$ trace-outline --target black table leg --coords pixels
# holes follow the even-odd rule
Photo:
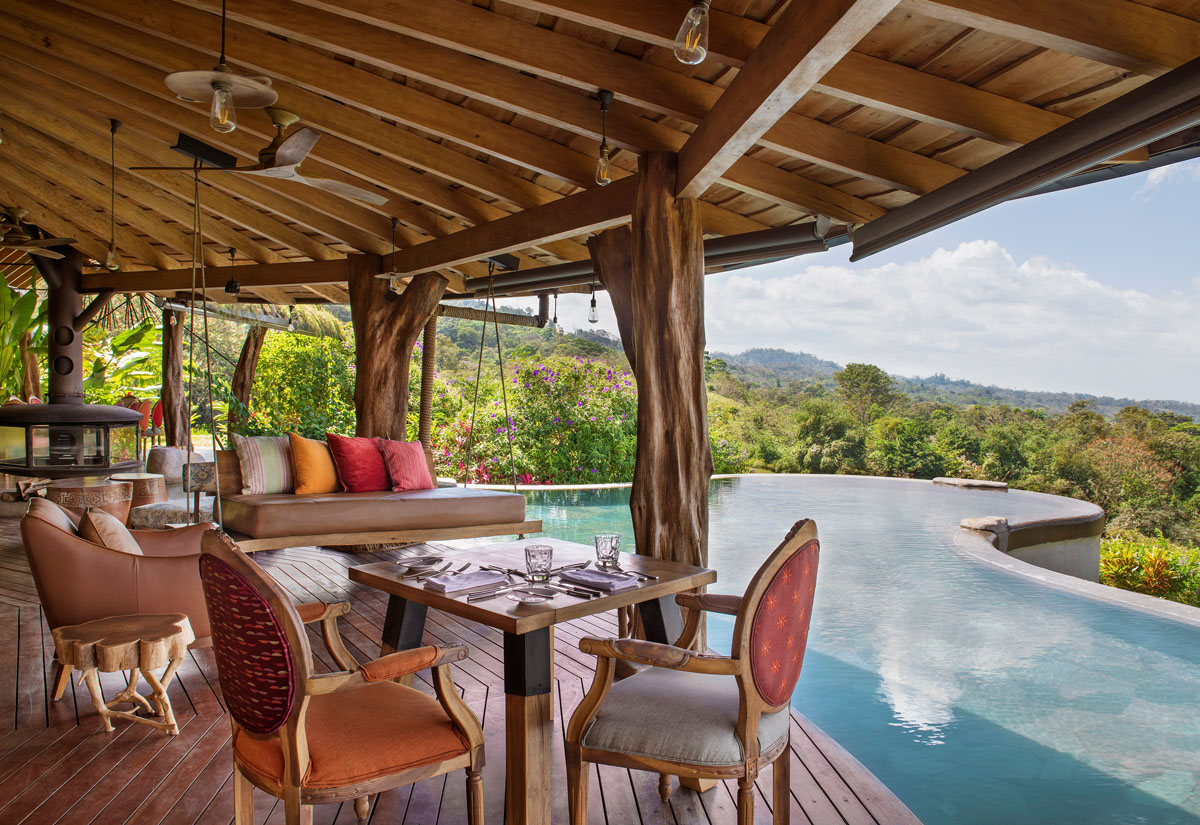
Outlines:
[[[664,644],[673,644],[683,632],[683,623],[681,611],[675,600],[674,594],[638,603],[638,608],[646,640]]]
[[[551,633],[548,627],[525,634],[504,633],[504,671],[506,702],[506,825],[549,825],[551,808],[550,790],[551,682]]]
[[[382,633],[381,655],[387,655],[396,651],[416,648],[423,646],[423,633],[427,611],[427,606],[395,595],[390,595]]]

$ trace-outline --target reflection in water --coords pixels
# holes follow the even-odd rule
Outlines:
[[[917,482],[845,477],[761,477],[714,481],[711,506],[710,564],[720,572],[715,592],[741,593],[760,562],[799,517],[815,518],[822,538],[822,557],[809,653],[793,703],[865,763],[928,823],[1147,823],[1200,822],[1200,629],[1076,596],[980,564],[955,552],[956,524],[967,515],[1046,516],[1081,512],[1079,502],[1027,493],[960,490]],[[617,529],[632,543],[627,489],[592,491],[548,491],[531,494],[531,517],[542,518],[549,534],[588,543],[593,533]],[[727,648],[732,625],[723,619],[710,622],[710,643]]]

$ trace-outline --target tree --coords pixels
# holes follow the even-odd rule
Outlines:
[[[838,390],[845,406],[861,425],[865,425],[873,418],[883,413],[897,400],[898,394],[893,389],[894,381],[886,372],[874,365],[859,363],[851,363],[834,375]]]

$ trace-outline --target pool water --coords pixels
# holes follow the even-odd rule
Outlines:
[[[1080,502],[1030,493],[967,490],[901,480],[818,476],[755,476],[713,481],[711,492],[709,564],[720,574],[712,592],[741,593],[756,568],[798,518],[814,518],[822,543],[813,630],[793,704],[876,774],[928,825],[956,823],[1200,823],[1200,628],[1067,592],[984,564],[956,550],[961,518],[986,515],[1031,517],[1082,513]],[[589,544],[594,533],[616,531],[632,542],[627,488],[595,490],[549,490],[530,493],[530,518],[542,518],[546,534]],[[711,617],[710,644],[727,652],[733,623],[725,617]]]

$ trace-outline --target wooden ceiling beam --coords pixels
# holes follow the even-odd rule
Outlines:
[[[599,141],[599,120],[596,100],[565,89],[560,85],[432,43],[386,31],[361,21],[316,9],[293,9],[283,18],[271,0],[242,0],[228,11],[231,18],[266,32],[283,34],[296,41],[326,49],[477,99]],[[916,193],[928,192],[964,174],[957,167],[789,112],[762,140],[763,145],[792,156],[858,177]],[[612,144],[640,153],[647,151],[677,151],[687,139],[686,133],[643,117],[641,113],[619,104],[608,113],[608,138]],[[706,89],[707,105],[693,113],[694,122],[700,121],[721,90],[693,80]],[[211,12],[220,8],[213,0],[177,0],[185,4]],[[579,65],[575,70],[588,72],[587,86],[611,82],[605,75],[590,76],[591,66]],[[642,62],[629,58],[636,67]]]
[[[25,194],[25,199],[34,201],[72,227],[78,227],[93,237],[104,239],[104,249],[97,260],[103,261],[106,253],[109,224],[107,216],[107,199],[104,203],[105,214],[96,211],[101,206],[69,194],[67,190],[36,174],[27,168],[19,168],[6,164],[0,166],[0,180],[12,189]],[[119,252],[139,263],[143,263],[166,269],[178,268],[183,265],[137,235],[131,228],[117,224],[116,229],[116,246]]]
[[[342,239],[344,235],[383,247],[385,241],[345,222],[356,214],[377,218],[387,227],[387,219],[367,210],[359,211],[345,199],[293,184],[257,177],[254,183],[235,175],[205,175],[204,207],[249,230],[295,249],[291,242],[299,243],[301,255],[311,246],[315,256],[328,257],[327,247],[271,216],[283,215],[327,236]],[[31,86],[82,112],[92,112],[104,118],[115,117],[127,125],[124,139],[134,132],[147,139],[141,148],[155,156],[154,165],[177,165],[183,157],[169,151],[183,125],[174,119],[171,105],[126,86],[94,74],[67,61],[10,41],[5,48],[18,59],[0,68]],[[188,183],[183,172],[152,172],[164,187]],[[337,214],[335,207],[342,208],[343,220],[331,219],[327,214]],[[100,91],[83,84],[97,83]],[[301,199],[311,197],[311,205]],[[414,233],[412,239],[422,238]]]
[[[97,170],[107,165],[109,158],[106,134],[102,131],[107,121],[76,109],[70,119],[62,118],[35,100],[24,96],[26,88],[14,79],[9,80],[4,112],[10,118],[58,142],[56,147],[82,168]],[[127,171],[124,166],[149,164],[156,161],[125,143],[126,136],[118,132],[118,153],[117,186],[119,192],[185,226],[190,226],[191,218],[190,189],[181,181],[150,179],[149,174]],[[223,220],[215,220],[206,203],[202,203],[207,218],[204,222],[204,234],[208,240],[227,249],[233,247],[250,259],[263,263],[285,260],[279,254],[226,224]],[[4,66],[0,65],[0,78],[6,78]]]
[[[631,176],[606,186],[583,191],[557,202],[516,213],[509,217],[411,247],[397,253],[392,265],[395,271],[406,274],[417,274],[524,248],[550,240],[581,235],[602,230],[627,220],[631,214],[637,179]]]
[[[209,268],[206,273],[208,282],[215,285],[209,289],[221,288],[231,278],[235,278],[243,288],[256,290],[260,288],[319,285],[334,285],[347,283],[354,256],[339,259],[263,265],[253,264]],[[109,289],[119,292],[165,292],[191,289],[190,272],[168,269],[126,273],[99,273],[84,276],[83,291],[92,292]]]
[[[676,195],[693,199],[704,193],[816,84],[820,78],[894,8],[899,0],[817,0],[789,5],[678,154]]]
[[[1018,3],[1011,0],[904,0],[901,10],[951,22],[1151,76],[1158,76],[1191,60],[1200,53],[1200,22],[1129,0],[1056,0],[1044,3]]]

